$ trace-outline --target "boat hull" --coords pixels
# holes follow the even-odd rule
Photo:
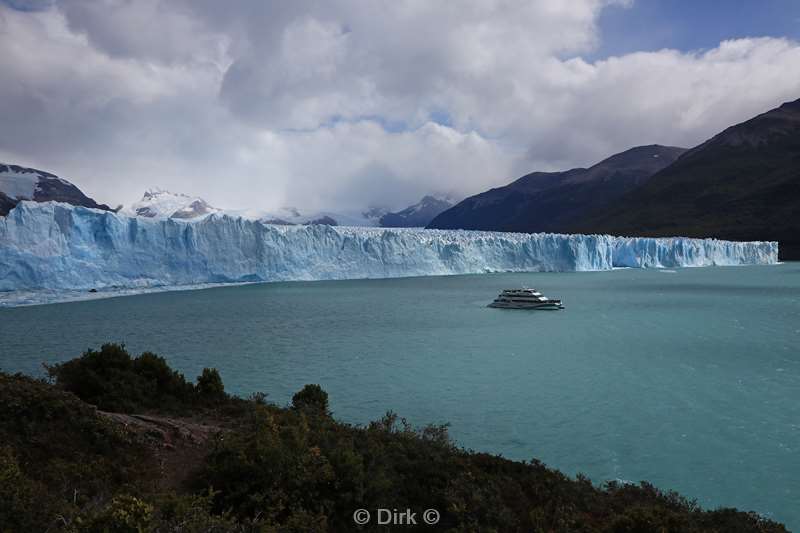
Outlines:
[[[565,308],[560,301],[558,302],[528,303],[518,302],[493,302],[487,305],[492,308],[513,309],[542,310],[560,310]]]

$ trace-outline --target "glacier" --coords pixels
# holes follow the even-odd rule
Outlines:
[[[41,203],[22,201],[0,221],[0,291],[120,289],[250,282],[401,277],[515,271],[598,271],[617,267],[658,268],[722,265],[768,264],[778,263],[777,242],[732,242],[713,239],[669,238],[631,238],[602,235],[523,234],[474,231],[311,226],[279,226],[217,212],[197,220],[151,219],[54,202]]]

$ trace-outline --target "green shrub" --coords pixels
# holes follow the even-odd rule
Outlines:
[[[4,446],[0,449],[0,532],[11,531],[32,531],[44,524],[36,518],[41,516],[44,504],[39,501],[46,501],[46,489],[25,476],[21,469],[14,451],[10,447]]]
[[[121,344],[104,344],[99,351],[87,350],[81,357],[62,363],[46,367],[49,375],[59,387],[73,393],[83,400],[103,410],[117,412],[131,412],[144,410],[172,408],[191,402],[194,394],[194,386],[186,381],[184,377],[171,369],[163,358],[147,352],[133,359]]]
[[[205,368],[197,380],[197,385],[187,382],[183,375],[171,369],[164,358],[149,352],[133,358],[122,344],[104,344],[99,351],[87,350],[81,357],[45,368],[58,387],[73,393],[86,402],[92,404],[105,411],[130,413],[148,411],[183,413],[197,406],[213,406],[227,400],[222,379],[216,369]]]
[[[212,509],[212,503],[214,492],[210,491],[205,494],[178,495],[174,494],[160,495],[155,500],[157,510],[150,524],[151,529],[156,532],[207,533],[215,533],[254,532],[259,530],[244,522],[238,522],[231,518],[228,513],[213,514]]]
[[[149,504],[136,497],[125,494],[116,496],[100,511],[95,513],[88,519],[83,520],[79,527],[80,531],[87,533],[143,533],[151,530],[150,525],[153,518],[153,507]]]
[[[96,410],[76,397],[43,382],[25,376],[0,374],[0,455],[0,516],[0,532],[5,524],[12,531],[44,531],[56,523],[69,523],[85,506],[104,501],[114,491],[123,486],[136,487],[146,484],[155,471],[152,458],[145,447],[118,425],[98,415]]]
[[[216,402],[225,398],[224,386],[219,372],[213,368],[204,368],[200,376],[197,377],[197,392],[203,402]]]
[[[318,384],[307,384],[298,392],[292,397],[292,405],[297,409],[312,409],[322,413],[328,413],[328,394]]]
[[[147,387],[160,399],[172,396],[178,401],[186,401],[193,393],[193,386],[186,381],[183,375],[171,369],[164,358],[149,352],[144,352],[139,357],[132,360],[132,370],[138,376],[140,381],[147,383]]]

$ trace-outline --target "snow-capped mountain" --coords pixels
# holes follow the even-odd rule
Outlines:
[[[438,215],[453,206],[453,202],[448,198],[440,198],[430,195],[426,195],[417,203],[402,210],[397,212],[387,213],[380,217],[379,222],[382,227],[425,227]]]
[[[4,216],[21,201],[26,200],[39,202],[56,201],[82,206],[106,210],[111,210],[107,205],[99,204],[87,196],[72,183],[51,173],[36,169],[17,165],[0,163],[0,216]]]
[[[247,218],[254,218],[268,224],[285,225],[323,225],[357,227],[379,227],[379,219],[387,210],[380,208],[370,208],[362,212],[345,212],[319,211],[305,214],[295,207],[285,207],[255,216],[248,212],[229,212],[232,214],[241,215]]]
[[[150,218],[160,218],[193,219],[221,211],[213,207],[201,198],[159,189],[150,189],[145,192],[141,200],[129,206],[124,207],[120,212],[126,215]]]
[[[350,213],[323,211],[305,213],[294,207],[286,207],[267,211],[255,209],[221,209],[212,206],[202,198],[155,188],[146,191],[141,200],[121,209],[120,213],[127,216],[160,219],[192,219],[201,218],[213,213],[224,214],[237,218],[259,221],[263,223],[277,225],[316,225],[373,227],[378,225],[378,220],[386,211],[379,208],[371,208],[361,213]]]

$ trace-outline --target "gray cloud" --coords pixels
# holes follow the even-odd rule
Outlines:
[[[0,3],[4,3],[10,7],[22,11],[41,11],[49,9],[54,5],[56,0],[2,0]]]
[[[402,206],[431,191],[465,195],[504,183],[525,172],[584,165],[633,145],[655,143],[689,146],[738,121],[800,95],[800,44],[782,39],[739,39],[705,52],[683,53],[672,50],[630,54],[593,62],[582,60],[602,39],[596,24],[605,1],[575,0],[430,2],[421,0],[361,2],[346,0],[281,2],[194,0],[60,0],[55,2],[0,2],[0,70],[5,74],[0,89],[0,159],[34,165],[64,174],[106,203],[131,202],[147,187],[159,186],[203,196],[218,206],[272,208],[288,204],[311,209],[356,209],[368,205]]]

